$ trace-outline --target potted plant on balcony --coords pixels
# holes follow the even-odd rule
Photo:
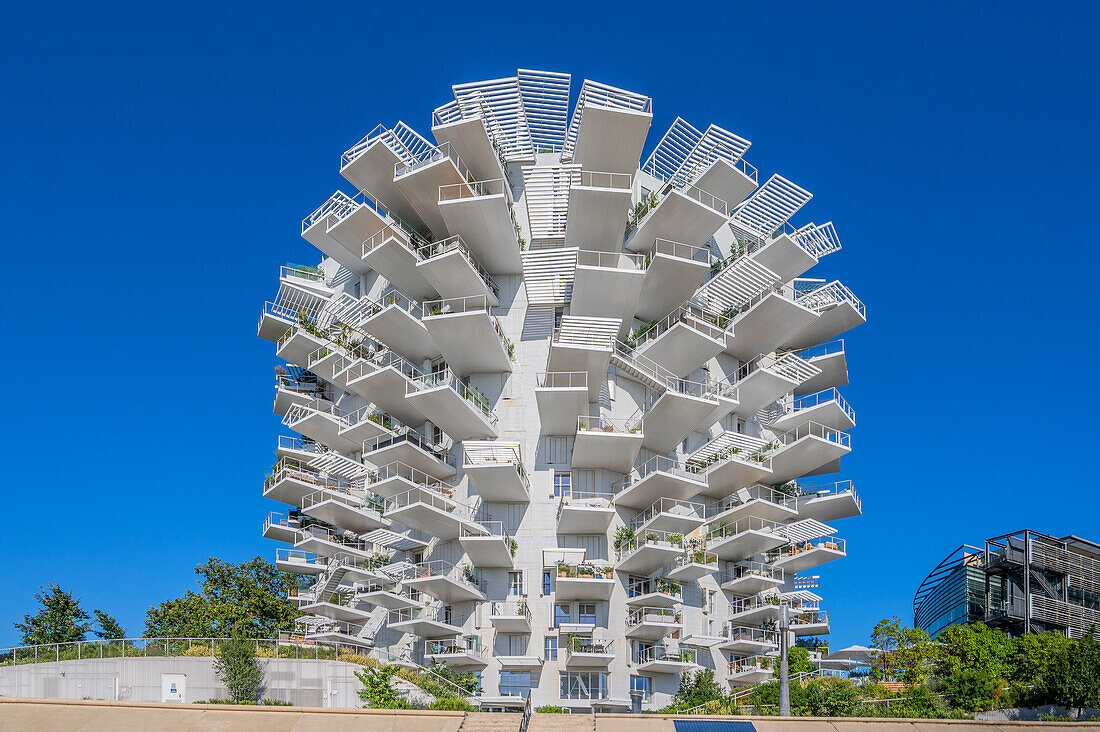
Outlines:
[[[508,544],[511,557],[514,558],[516,554],[518,547],[518,543],[512,536],[507,538]]]
[[[669,542],[675,545],[682,545],[683,539],[683,534],[671,534],[666,538]]]
[[[569,566],[567,562],[563,561],[558,561],[556,567],[557,565],[557,577],[567,577],[569,570]]]
[[[655,532],[646,532],[645,539],[646,543],[656,543],[660,541],[660,536]]]
[[[581,563],[578,567],[578,578],[583,579],[594,579],[594,566],[588,563]]]
[[[462,565],[462,574],[463,578],[467,583],[476,585],[478,582],[478,577],[476,572],[471,565]]]
[[[614,540],[614,548],[620,552],[635,539],[635,534],[634,530],[624,525],[617,528]]]

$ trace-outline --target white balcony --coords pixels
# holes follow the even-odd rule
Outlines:
[[[360,636],[364,630],[364,626],[343,621],[327,619],[323,621],[318,618],[304,618],[310,621],[311,626],[304,636],[308,641],[359,647],[363,649],[369,649],[373,644],[373,638]]]
[[[782,613],[782,600],[776,595],[769,595],[744,598],[731,601],[729,611],[728,622],[735,626],[758,627],[767,623],[777,623]]]
[[[706,481],[706,489],[700,492],[700,496],[721,499],[757,482],[775,482],[770,479],[772,472],[770,462],[762,450],[769,444],[762,440],[733,431],[726,431],[689,456],[688,465]]]
[[[454,491],[451,479],[443,480],[400,462],[394,462],[369,471],[365,479],[367,489],[384,498],[390,498],[399,494],[405,493],[418,487],[422,487],[449,498],[453,497]]]
[[[694,496],[707,487],[702,477],[680,465],[677,461],[660,456],[655,456],[633,470],[621,481],[616,484],[615,506],[638,509],[646,509],[662,499],[685,500]]]
[[[785,286],[774,286],[723,313],[732,318],[732,327],[727,330],[725,352],[741,360],[749,360],[760,354],[770,353],[812,325],[819,317],[817,313],[794,299],[794,290]]]
[[[658,454],[666,454],[672,451],[695,429],[713,424],[713,415],[724,407],[709,383],[685,381],[681,379],[673,382],[674,386],[653,397],[644,407],[644,417],[647,427],[642,445],[647,449]]]
[[[338,190],[324,203],[302,221],[302,236],[318,249],[355,274],[363,275],[370,271],[370,264],[362,259],[362,242],[388,224],[386,208],[369,194],[362,192],[350,197]]]
[[[327,564],[324,558],[319,558],[311,552],[287,548],[276,549],[275,567],[281,572],[311,576],[317,576],[325,572]]]
[[[572,459],[572,467],[576,469],[604,469],[620,473],[630,472],[641,448],[644,437],[642,419],[617,419],[606,417],[580,416],[577,421],[577,428]],[[639,507],[649,504],[644,500]]]
[[[632,577],[628,583],[626,604],[630,607],[652,607],[671,608],[683,602],[682,586],[679,582],[662,577],[640,580]]]
[[[332,381],[336,369],[344,355],[344,349],[332,342],[328,342],[311,352],[307,357],[306,366],[310,372],[326,381]]]
[[[835,387],[845,387],[849,382],[844,339],[838,339],[799,352],[798,356],[806,362],[819,370],[818,374],[802,382],[794,391],[795,397]]]
[[[415,210],[422,221],[434,232],[465,233],[451,229],[442,214],[439,193],[440,187],[451,187],[469,190],[474,177],[459,156],[457,149],[447,143],[423,151],[416,159],[394,164],[394,183]]]
[[[443,481],[457,475],[453,457],[441,446],[428,440],[418,433],[412,430],[393,437],[370,441],[363,444],[363,459],[376,466],[403,465],[432,477],[435,481]],[[413,479],[411,474],[397,476],[398,471],[392,471],[384,477],[395,480],[401,477]],[[383,485],[371,485],[371,489],[382,495]],[[402,491],[393,490],[391,496]]]
[[[408,570],[403,579],[403,586],[430,596],[448,604],[471,601],[487,601],[482,589],[483,583],[472,568],[468,566],[460,567],[438,560],[414,565]]]
[[[541,657],[534,656],[493,655],[493,657],[500,665],[502,669],[529,670],[535,671],[539,669],[543,666],[544,662]],[[502,704],[513,704],[522,708],[525,700],[521,697],[500,697]],[[486,704],[486,698],[481,696],[481,704]]]
[[[273,412],[284,417],[291,407],[295,405],[303,406],[319,398],[323,398],[325,394],[325,385],[308,373],[290,374],[276,374],[276,393],[273,406]]]
[[[381,512],[383,505],[381,499],[376,496],[368,494],[364,497],[354,494],[339,493],[325,490],[321,490],[303,497],[301,504],[302,511],[313,517],[333,525],[359,533],[363,533],[390,526],[390,521],[382,517]]]
[[[633,318],[645,276],[643,255],[594,251],[582,249],[578,253],[577,265],[574,275],[570,313],[577,316],[609,316],[623,320],[623,324],[629,324]]]
[[[490,299],[484,295],[426,301],[423,305],[423,324],[442,353],[449,367],[457,374],[464,377],[474,373],[488,373],[511,372],[513,368],[511,351],[515,348],[504,334],[500,323],[494,314]]]
[[[643,673],[666,674],[677,674],[689,671],[698,667],[696,651],[688,647],[667,648],[662,645],[656,645],[643,650],[636,659],[638,671]]]
[[[354,411],[340,414],[342,425],[339,436],[360,446],[366,441],[378,438],[391,437],[407,429],[388,414],[372,405],[367,405]]]
[[[461,381],[451,370],[447,369],[441,372],[422,375],[406,386],[406,399],[452,439],[458,441],[474,439],[495,438],[499,436],[496,426],[497,418],[487,398],[480,390]]]
[[[470,643],[471,639],[430,640],[425,642],[424,651],[424,658],[431,663],[437,663],[453,668],[485,668],[488,664],[485,648],[481,647],[479,643]]]
[[[708,507],[706,514],[707,523],[733,522],[746,518],[753,517],[768,521],[784,522],[797,518],[799,514],[795,499],[790,495],[762,485],[753,485],[738,490],[719,500],[713,505]]]
[[[774,678],[774,659],[767,656],[755,656],[751,657],[739,657],[732,659],[729,663],[727,673],[727,681],[731,687],[752,686],[766,682]]]
[[[844,539],[833,536],[826,536],[813,539],[798,541],[792,541],[790,545],[772,553],[770,559],[772,566],[779,568],[790,574],[796,574],[846,556],[846,543]]]
[[[518,229],[511,206],[511,199],[506,179],[498,179],[440,186],[437,191],[437,203],[448,232],[462,237],[488,272],[499,274],[516,274],[522,272]]]
[[[672,562],[664,574],[666,578],[683,582],[692,582],[719,571],[718,557],[713,553],[694,548],[683,553]]]
[[[813,610],[792,617],[790,621],[790,630],[796,636],[809,636],[826,635],[830,633],[830,623],[826,611]]]
[[[707,550],[716,553],[720,559],[728,561],[741,561],[784,544],[789,541],[783,525],[775,522],[750,517],[732,522],[720,522],[710,525],[707,532],[706,543]]]
[[[855,415],[853,410],[837,389],[833,388],[826,390],[785,400],[779,404],[780,413],[768,424],[768,428],[775,431],[786,432],[802,426],[812,421],[834,430],[847,430],[855,427]]]
[[[390,413],[402,423],[419,425],[428,419],[404,398],[405,392],[414,379],[421,375],[422,371],[404,358],[388,349],[383,349],[365,358],[354,361],[343,371],[341,377],[347,390],[360,396]]]
[[[567,435],[574,434],[578,417],[588,412],[589,396],[586,372],[551,372],[538,374],[535,396],[539,414],[541,435]]]
[[[445,298],[453,298],[473,295],[485,297],[491,306],[498,306],[498,287],[488,272],[480,263],[459,235],[455,235],[444,239],[423,245],[418,252],[421,258],[416,267],[431,284],[439,295]]]
[[[627,572],[639,575],[649,575],[664,565],[682,555],[684,548],[683,534],[650,530],[636,535],[631,539],[615,546],[618,559],[614,569],[621,572]]]
[[[406,633],[425,638],[440,638],[460,635],[463,631],[461,627],[453,624],[450,609],[444,607],[433,606],[424,608],[414,608],[393,610],[388,615],[388,629],[402,633]]]
[[[704,524],[705,505],[667,497],[660,497],[651,506],[640,512],[631,520],[630,525],[635,532],[643,534],[649,530],[676,533],[687,535]]]
[[[605,533],[617,512],[612,502],[613,493],[572,491],[569,495],[563,496],[558,506],[556,534],[600,534]]]
[[[306,613],[349,623],[362,623],[370,619],[373,612],[373,608],[361,608],[353,604],[340,604],[350,602],[341,595],[335,594],[325,601],[303,604],[299,609]]]
[[[862,515],[861,500],[850,479],[829,484],[817,485],[798,485],[800,492],[797,498],[799,516],[820,521],[829,521]]]
[[[779,636],[777,631],[736,625],[728,622],[723,629],[722,641],[718,646],[721,650],[731,652],[736,655],[741,656],[763,655],[778,649],[779,643]]]
[[[496,631],[500,633],[515,633],[526,634],[531,632],[532,624],[531,612],[526,599],[492,602],[490,610],[490,621]]]
[[[559,327],[552,334],[546,372],[583,372],[587,373],[588,401],[596,401],[602,388],[605,384],[617,334],[622,324],[618,318],[601,318],[565,315]]]
[[[800,295],[797,301],[800,306],[807,308],[818,316],[810,325],[782,342],[786,347],[795,349],[808,347],[830,341],[850,329],[866,322],[866,309],[862,302],[853,294],[851,290],[839,282],[834,281],[823,285],[813,284],[810,289],[800,289]]]
[[[727,202],[730,207],[735,207],[747,198],[758,187],[758,170],[742,158],[734,162],[717,156],[707,161],[701,161],[695,164],[691,177],[696,185],[702,189],[710,192]]]
[[[724,591],[733,596],[740,597],[749,597],[765,591],[781,588],[785,581],[785,576],[782,569],[771,567],[759,562],[750,562],[746,564],[735,565],[728,571],[721,574],[718,579],[720,585]]]
[[[560,640],[559,657],[567,668],[573,669],[584,668],[607,669],[615,657],[613,641],[573,636],[565,636],[563,644]]]
[[[687,305],[681,305],[659,321],[646,323],[633,333],[636,353],[643,355],[667,369],[679,378],[694,371],[725,348],[726,342],[726,332],[718,323],[722,320],[721,316]]]
[[[397,522],[444,540],[457,539],[462,533],[464,524],[469,523],[476,527],[474,514],[470,507],[460,503],[449,497],[424,487],[418,487],[387,499],[385,505],[385,516],[392,521]]]
[[[421,260],[418,252],[429,243],[424,237],[397,223],[389,223],[361,241],[361,258],[365,265],[372,269],[401,291],[418,300],[432,296],[437,290],[426,274],[419,266]]]
[[[510,441],[465,441],[463,445],[463,470],[483,501],[514,503],[527,503],[530,499],[528,476],[523,466],[519,443]]]
[[[487,180],[503,177],[506,172],[503,166],[501,155],[490,138],[487,126],[493,123],[491,117],[487,118],[486,113],[493,114],[485,106],[480,113],[475,115],[435,124],[430,128],[439,145],[448,144],[457,151],[463,161],[478,180]]]
[[[423,606],[422,602],[413,599],[397,589],[393,582],[366,581],[354,583],[355,597],[361,602],[391,610],[419,608]]]
[[[257,327],[257,336],[272,342],[278,342],[286,333],[290,329],[298,323],[300,310],[285,303],[279,298],[280,302],[265,301]],[[324,302],[323,298],[310,298],[314,303],[308,310],[315,313]]]
[[[643,640],[658,640],[674,633],[682,632],[683,628],[682,617],[680,611],[670,608],[660,607],[645,607],[630,610],[627,617],[625,635],[629,638]]]
[[[626,248],[634,252],[644,252],[652,250],[658,238],[680,241],[693,246],[701,245],[726,221],[728,214],[726,202],[692,184],[679,188],[671,188],[662,196],[652,193],[649,200],[641,203],[642,208],[633,213],[636,220],[638,212],[642,214],[626,243]]]
[[[576,170],[571,172],[569,185],[565,245],[600,252],[616,253],[621,251],[623,236],[627,220],[632,192],[632,178],[631,174]]]
[[[851,452],[850,435],[813,422],[804,425],[777,437],[775,443],[777,447],[771,451],[772,475],[769,481],[776,484],[783,483],[800,477],[838,469],[840,458]]]
[[[276,353],[277,357],[308,370],[310,354],[320,348],[329,344],[328,340],[311,322],[304,326],[295,325],[287,330],[277,343]]]
[[[654,321],[673,311],[677,306],[687,301],[702,283],[709,270],[707,251],[701,247],[659,238],[652,249],[646,253],[647,265],[635,316],[645,321]]]
[[[296,432],[331,448],[344,452],[353,452],[359,449],[361,443],[342,436],[341,431],[345,426],[339,411],[333,403],[325,400],[315,399],[307,404],[292,406],[282,420],[283,424]]]
[[[504,531],[501,521],[481,521],[476,524],[463,526],[459,541],[471,564],[475,567],[485,569],[512,569],[514,565],[514,553],[518,545],[513,538]]]
[[[325,274],[321,267],[296,264],[289,264],[280,267],[280,289],[285,285],[313,295],[322,300],[326,301],[332,298],[335,293],[331,280]]]
[[[348,492],[350,488],[346,481],[335,477],[324,475],[298,460],[291,458],[281,458],[265,479],[263,495],[267,498],[300,507],[303,498],[322,489],[334,492]]]
[[[753,253],[754,259],[778,274],[783,281],[789,281],[800,276],[816,265],[820,258],[841,248],[839,239],[831,222],[821,225],[810,223],[798,230],[786,223],[775,236],[768,236]]]
[[[369,560],[372,556],[372,546],[366,542],[349,539],[342,533],[336,533],[321,526],[313,525],[298,532],[294,545],[296,549],[311,552],[319,556],[331,558],[339,557],[353,561]]]
[[[288,458],[304,465],[324,453],[325,449],[322,445],[306,438],[279,435],[277,442],[276,455],[278,459]]]
[[[382,297],[380,301],[369,303],[360,324],[363,330],[412,362],[417,363],[436,358],[441,355],[441,351],[434,341],[422,320],[423,312],[420,304],[397,290],[391,290]]]
[[[763,355],[742,364],[738,369],[736,385],[738,390],[738,405],[734,411],[744,416],[754,416],[759,410],[781,398],[820,373],[818,367],[790,352],[778,357]]]
[[[556,564],[555,600],[584,600],[609,601],[616,582],[611,568],[602,564],[584,563],[573,565],[563,561]]]
[[[342,155],[340,173],[360,191],[368,190],[377,194],[393,206],[400,217],[412,221],[420,221],[418,214],[394,181],[395,167],[400,163],[415,160],[433,147],[427,140],[403,123],[399,123],[392,130],[379,125]]]
[[[263,538],[289,542],[294,540],[297,530],[300,528],[298,520],[291,521],[286,513],[270,512],[263,524],[262,534]]]

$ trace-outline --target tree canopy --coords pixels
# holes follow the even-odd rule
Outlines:
[[[14,627],[21,633],[20,642],[24,645],[35,645],[83,641],[91,626],[89,614],[80,606],[79,598],[75,598],[70,591],[63,590],[56,584],[50,584],[33,595],[41,607],[37,612],[24,614],[24,623],[15,622]]]

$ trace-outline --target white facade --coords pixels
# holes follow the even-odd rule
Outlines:
[[[340,172],[359,192],[335,194],[303,222],[303,236],[326,256],[318,268],[285,266],[277,297],[263,308],[258,335],[278,344],[276,409],[288,428],[264,494],[291,507],[264,522],[264,536],[289,543],[277,555],[278,567],[301,574],[302,630],[312,638],[373,647],[386,656],[480,672],[483,707],[516,706],[529,691],[536,703],[611,710],[628,707],[632,687],[647,690],[646,708],[666,705],[684,671],[707,666],[733,687],[768,679],[780,604],[790,606],[795,636],[829,633],[812,568],[846,554],[831,522],[861,513],[852,484],[837,477],[856,419],[837,388],[848,384],[843,332],[865,321],[864,305],[841,282],[804,276],[839,244],[833,224],[789,223],[812,195],[778,175],[758,186],[758,171],[742,158],[750,143],[714,124],[702,131],[679,119],[640,163],[653,112],[649,97],[586,80],[570,114],[569,75],[520,70],[515,77],[454,86],[455,100],[434,110],[430,141],[405,124],[379,126],[342,156]]]

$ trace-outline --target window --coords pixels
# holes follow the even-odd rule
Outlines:
[[[556,472],[554,475],[554,497],[571,497],[571,474],[568,472]]]
[[[446,624],[452,624],[453,617],[452,608],[449,604],[443,607],[443,622]]]
[[[652,652],[654,645],[652,642],[640,641],[633,641],[634,648],[633,659],[635,663],[640,663],[647,659],[648,655]]]
[[[650,702],[652,693],[652,678],[643,676],[630,676],[630,691],[641,691],[643,695],[643,702]]]
[[[558,636],[544,636],[544,661],[556,661],[558,657]]]
[[[647,594],[650,590],[650,582],[649,578],[629,575],[627,585],[628,597],[635,597]]]
[[[523,571],[508,571],[508,595],[511,597],[518,597],[524,595]]]
[[[556,603],[554,606],[554,610],[553,627],[558,628],[561,623],[569,623],[571,616],[569,603]]]
[[[578,605],[578,623],[596,625],[596,605],[593,603],[582,603]]]
[[[498,648],[507,656],[526,656],[528,649],[530,636],[525,634],[502,634],[498,643]]]
[[[542,589],[542,595],[550,595],[552,588],[552,572],[549,570],[543,570]]]
[[[554,329],[557,329],[561,327],[563,315],[564,315],[564,307],[557,307],[554,311]]]
[[[531,685],[529,672],[515,672],[501,671],[499,677],[499,691],[502,696],[512,696],[526,698],[529,694]]]
[[[607,681],[607,674],[598,672],[588,673],[566,672],[559,672],[559,693],[561,699],[600,699],[606,697]]]

